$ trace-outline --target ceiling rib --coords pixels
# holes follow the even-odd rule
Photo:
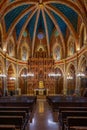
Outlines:
[[[34,53],[35,40],[36,35],[37,25],[40,13],[40,9],[38,9],[38,10],[35,23],[33,36],[32,45],[32,58]]]
[[[72,33],[75,39],[77,40],[78,38],[78,36],[76,32],[71,23],[63,13],[62,13],[57,9],[51,5],[47,6],[49,5],[45,5],[45,7],[46,7],[55,13],[59,16],[60,16],[63,21],[65,22],[69,29]]]
[[[87,23],[87,19],[85,19],[85,16],[81,11],[75,3],[74,5],[74,2],[63,0],[57,0],[59,1],[55,0],[51,0],[44,2],[44,6],[46,4],[56,3],[60,4],[58,3],[63,4],[74,10],[81,18],[86,25]]]
[[[29,4],[33,5],[31,4],[36,5],[39,3],[35,2],[31,2],[26,0],[19,0],[21,1],[16,1],[12,3],[4,5],[6,6],[0,10],[2,13],[1,12],[1,17],[0,22],[2,20],[7,13],[21,5],[21,6],[24,5],[29,5],[27,4],[31,5]]]
[[[36,8],[36,6],[33,6],[23,11],[22,12],[14,21],[10,27],[7,34],[7,38],[6,41],[8,41],[10,37],[10,36],[12,33],[14,29],[17,24],[24,16],[25,15]]]
[[[84,2],[83,1],[85,0],[82,1],[78,0],[74,0],[77,2],[75,2],[79,9],[84,13],[86,13],[84,10]]]
[[[26,27],[31,19],[34,15],[38,8],[36,8],[27,19],[24,24],[19,35],[18,42],[17,40],[18,48],[17,49],[19,50],[20,43],[22,38],[23,32],[25,31]]]
[[[57,30],[58,31],[61,38],[62,43],[63,45],[64,55],[65,57],[65,43],[64,38],[61,31],[59,26],[54,17],[45,7],[44,9],[50,18],[53,22]]]
[[[46,33],[47,44],[48,50],[48,54],[50,58],[50,52],[49,39],[48,32],[46,19],[45,14],[43,8],[42,10],[42,14],[44,22]]]

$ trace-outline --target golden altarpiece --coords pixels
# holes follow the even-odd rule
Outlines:
[[[33,73],[34,73],[34,77],[30,77],[28,78],[27,91],[28,94],[43,95],[54,94],[55,92],[55,78],[51,77],[48,76],[50,72],[51,73],[53,70],[54,72],[54,62],[53,58],[49,58],[46,51],[43,51],[41,48],[39,51],[35,52],[34,56],[33,58],[29,58],[29,66],[28,66],[30,71]]]

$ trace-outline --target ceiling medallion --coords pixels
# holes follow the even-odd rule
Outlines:
[[[39,5],[38,3],[39,8],[43,8],[44,5],[42,0],[39,0]]]
[[[43,8],[43,3],[39,3],[39,8]]]
[[[37,35],[38,39],[41,40],[45,37],[44,36],[43,32],[39,32]]]

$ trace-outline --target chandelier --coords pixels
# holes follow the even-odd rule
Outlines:
[[[69,72],[67,78],[68,80],[72,80],[73,78],[73,77]]]
[[[30,73],[24,74],[23,74],[20,76],[25,78],[26,77],[34,77],[34,73],[28,72]]]
[[[81,72],[80,71],[77,75],[77,77],[84,77],[85,75],[85,73]]]
[[[61,75],[61,73],[49,73],[48,76],[51,77],[60,77]]]
[[[2,78],[7,76],[4,74],[0,74],[1,79]]]
[[[73,79],[73,77],[69,75],[68,77],[67,75],[67,79],[71,79],[69,80]]]

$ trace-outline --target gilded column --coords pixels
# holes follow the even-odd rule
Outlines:
[[[7,54],[5,52],[5,60],[4,58],[5,62],[5,69],[4,67],[5,71],[4,82],[4,95],[5,97],[8,93],[7,82]]]
[[[77,75],[78,75],[78,70],[79,72],[78,67],[78,53],[77,51],[76,57],[76,80],[75,93],[78,94],[79,94],[79,89],[80,83],[80,79]]]
[[[63,76],[64,76],[63,89],[63,94],[66,95],[67,95],[67,84],[66,71],[66,63],[64,59],[64,72]]]
[[[16,61],[16,84],[15,91],[17,95],[19,92],[19,88],[18,77],[19,77],[18,74],[18,61]]]

